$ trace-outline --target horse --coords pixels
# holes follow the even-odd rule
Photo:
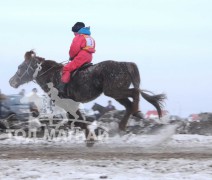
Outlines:
[[[143,90],[140,89],[140,78],[139,71],[137,65],[133,62],[119,62],[111,60],[106,60],[88,67],[85,69],[78,71],[67,85],[65,96],[65,98],[71,99],[74,101],[84,103],[89,102],[97,98],[103,93],[107,96],[111,97],[117,101],[126,108],[125,114],[119,125],[120,130],[124,131],[130,115],[142,118],[141,113],[139,110],[139,102],[140,94],[146,100],[154,106],[157,110],[159,117],[161,117],[162,113],[163,103],[166,98],[166,94],[149,94]],[[48,83],[53,83],[54,88],[58,88],[58,85],[61,79],[61,73],[63,66],[63,64],[37,56],[35,52],[32,50],[25,53],[24,57],[24,61],[18,66],[18,69],[14,76],[10,78],[9,82],[12,87],[17,88],[21,85],[31,81],[35,81],[45,92],[49,91]],[[86,130],[86,135],[88,135],[89,131],[86,123],[78,123],[78,126]],[[79,119],[84,119],[78,109],[77,114],[79,115]],[[131,84],[133,84],[134,88],[130,88]],[[132,97],[132,100],[128,99]]]
[[[96,115],[97,120],[98,119],[103,115],[109,111],[112,111],[106,107],[108,106],[105,107],[97,103],[94,103],[93,107],[92,105],[92,109],[93,111],[97,111],[100,113]]]
[[[98,119],[107,112],[107,109],[103,106],[97,103],[94,103],[93,107],[92,105],[92,109],[93,111],[97,111],[100,113],[97,115],[97,119]]]

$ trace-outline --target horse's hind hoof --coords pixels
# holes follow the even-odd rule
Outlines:
[[[125,131],[126,127],[126,124],[120,123],[119,124],[119,130],[121,131]]]
[[[135,113],[134,112],[133,116],[139,118],[140,119],[144,119],[144,117],[141,111],[139,111]]]
[[[118,134],[119,134],[120,137],[126,135],[126,131],[120,130]]]

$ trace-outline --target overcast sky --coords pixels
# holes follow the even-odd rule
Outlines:
[[[39,56],[61,62],[68,59],[68,52],[73,36],[71,28],[77,21],[81,21],[91,28],[92,35],[96,42],[96,53],[94,54],[93,63],[97,63],[108,59],[120,61],[133,61],[138,65],[141,77],[141,88],[145,89],[158,93],[163,92],[167,94],[166,109],[172,114],[177,114],[185,117],[192,113],[208,112],[212,112],[212,20],[212,0],[97,0],[38,0],[34,1],[28,0],[8,0],[0,2],[0,88],[3,93],[8,94],[18,93],[23,87],[29,92],[33,87],[37,87],[33,82],[16,89],[10,87],[8,81],[16,71],[19,64],[23,61],[23,57],[26,51],[34,49]],[[105,106],[110,98],[102,96],[92,102],[85,104],[85,108],[90,108],[95,101]],[[140,107],[143,112],[155,109],[141,98]],[[113,100],[118,109],[124,108]]]

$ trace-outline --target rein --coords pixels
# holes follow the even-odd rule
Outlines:
[[[52,69],[58,65],[53,66],[38,76],[38,72],[42,70],[42,66],[41,68],[42,63],[38,64],[40,63],[37,64],[38,66],[36,69],[34,74],[33,75],[34,80],[36,77],[41,77],[42,76]],[[63,62],[60,63],[62,64],[67,61],[63,61]]]
[[[38,76],[35,77],[33,76],[34,78],[42,76],[50,70],[57,66],[53,66]],[[36,71],[39,72],[40,70],[42,70],[42,67],[41,68],[39,71],[39,66],[37,67],[37,69],[35,70],[35,73]],[[39,64],[38,64],[39,65]],[[38,75],[38,74],[37,75]]]

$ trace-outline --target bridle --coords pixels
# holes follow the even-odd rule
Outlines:
[[[35,58],[37,57],[32,57],[30,60],[29,64],[26,62],[24,62],[24,65],[28,66],[27,67],[26,71],[20,76],[17,72],[16,75],[16,76],[21,82],[22,80],[22,78],[26,75],[31,76],[31,74],[29,73],[29,69],[30,70],[34,71],[33,75],[32,76],[33,76],[33,80],[36,80],[36,77],[38,77],[42,76],[50,70],[54,68],[56,66],[53,66],[44,72],[42,74],[38,75],[39,71],[43,70],[42,69],[42,62],[39,63],[37,59]],[[33,60],[34,58],[37,62],[37,69],[36,67],[35,72],[33,67],[32,64]],[[66,61],[61,62],[63,63]]]
[[[26,75],[30,76],[32,74],[29,73],[29,69],[30,70],[34,71],[34,68],[32,66],[32,59],[30,59],[30,63],[28,64],[27,62],[23,62],[25,63],[21,66],[26,65],[27,67],[27,68],[24,73],[20,76],[17,71],[16,76],[21,82],[22,80],[22,78]],[[38,68],[41,68],[40,71],[42,69],[41,66],[41,62],[40,64],[38,63],[40,66],[39,65],[33,74],[33,78],[33,79],[36,77],[34,77],[36,74],[34,73],[38,73]]]

